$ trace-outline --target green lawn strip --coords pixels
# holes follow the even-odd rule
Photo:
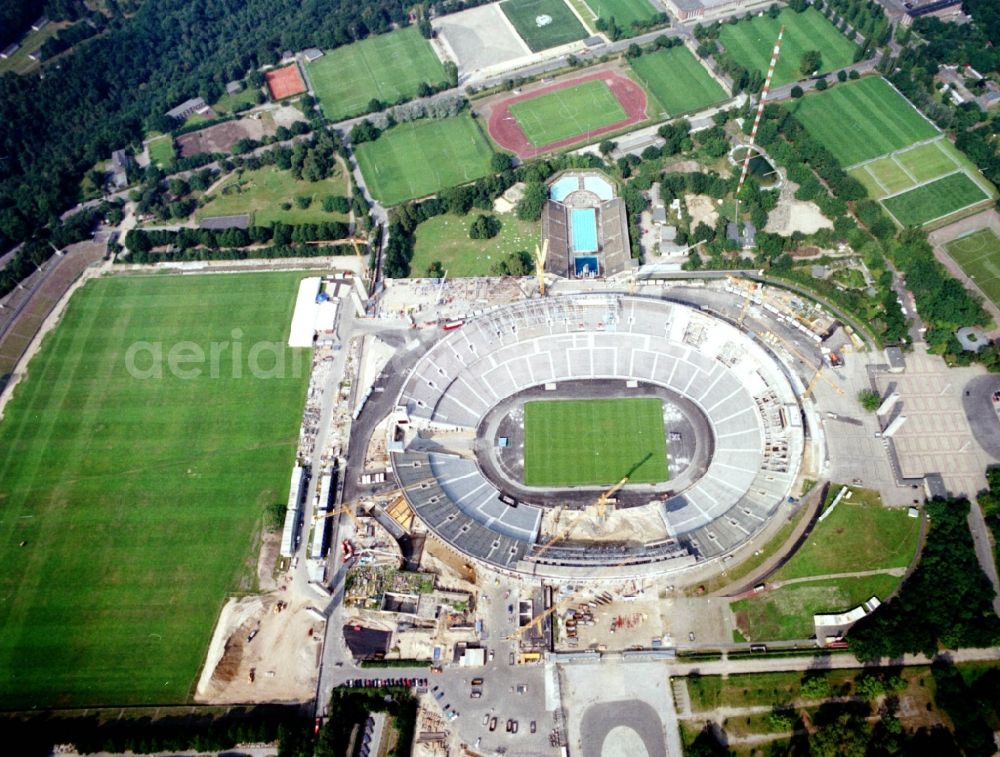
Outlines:
[[[875,196],[883,196],[901,191],[915,184],[914,180],[894,158],[890,156],[868,163],[864,167],[874,175],[878,181],[884,188]]]
[[[196,217],[199,221],[205,218],[250,213],[253,224],[266,226],[278,222],[292,224],[315,223],[347,220],[347,214],[330,213],[323,210],[322,201],[328,195],[349,196],[349,187],[342,169],[338,167],[334,176],[318,182],[296,180],[290,171],[281,170],[275,166],[267,166],[256,170],[246,170],[227,179],[223,185],[206,198],[206,204],[197,210]],[[312,202],[306,209],[300,208],[296,201],[300,197],[310,197]],[[283,202],[292,205],[288,211],[282,208]]]
[[[495,215],[501,223],[501,232],[492,239],[470,240],[469,229],[472,223],[481,213],[472,212],[466,216],[447,214],[428,219],[416,228],[414,253],[411,262],[411,276],[419,278],[426,275],[428,266],[439,260],[447,272],[448,278],[482,276],[490,275],[491,267],[500,260],[515,252],[525,250],[532,252],[539,242],[540,232],[537,222],[520,221],[513,213]]]
[[[988,198],[984,191],[963,172],[947,176],[904,193],[882,200],[883,204],[902,226],[920,225],[934,219],[942,217],[980,201]]]
[[[914,178],[918,183],[930,180],[954,171],[959,167],[949,154],[939,147],[939,143],[944,140],[937,141],[915,147],[898,154],[896,158]]]
[[[437,57],[428,41],[422,37],[416,26],[409,26],[389,33],[375,36],[327,51],[323,57],[307,65],[307,72],[325,115],[330,121],[338,121],[367,111],[369,102],[374,98],[390,105],[402,97],[416,96],[420,83],[437,84],[445,80],[446,74],[443,65]]]
[[[786,8],[774,19],[765,14],[734,24],[722,24],[720,39],[728,55],[749,71],[757,71],[762,75],[766,75],[780,27],[785,27],[780,56],[775,71],[773,84],[777,86],[804,78],[799,70],[802,56],[808,50],[819,50],[822,57],[821,72],[834,71],[852,63],[856,46],[842,34],[817,10],[811,7],[801,13]]]
[[[168,135],[153,140],[148,143],[149,158],[152,163],[162,168],[168,166],[175,156],[175,151],[172,137]]]
[[[627,113],[603,80],[593,80],[513,104],[509,110],[524,130],[530,142],[535,146],[543,146],[567,137],[579,135],[625,120]]]
[[[536,52],[586,38],[587,32],[576,16],[563,0],[506,0],[499,5],[501,9],[532,51]],[[550,17],[552,21],[539,27],[537,19],[544,16]]]
[[[359,144],[354,151],[371,194],[385,205],[393,205],[406,200],[433,194],[445,188],[466,183],[487,175],[491,172],[492,150],[479,128],[469,114],[438,120],[423,120],[401,124],[386,131],[376,141]]]
[[[852,499],[842,498],[835,509],[826,519],[815,526],[808,539],[785,565],[768,579],[775,582],[796,578],[908,566],[916,551],[919,534],[919,519],[909,517],[905,508],[887,508],[882,505],[878,493],[872,490],[852,489]],[[833,484],[824,507],[828,507],[842,487]]]
[[[285,500],[308,376],[309,352],[285,347],[299,273],[220,276],[112,277],[90,281],[74,296],[60,326],[46,338],[0,422],[0,554],[5,566],[0,578],[0,706],[21,708],[187,702],[226,592],[253,587],[255,558],[251,552],[265,507]],[[136,369],[149,369],[155,345],[160,345],[165,360],[173,346],[183,342],[209,353],[212,341],[231,345],[237,333],[243,355],[234,372],[231,346],[221,353],[215,378],[207,363],[198,377],[180,378],[164,366],[163,377],[137,378],[125,368],[131,347],[147,344],[134,360]],[[286,364],[285,378],[255,379],[246,361],[251,345],[273,341],[276,350],[260,353],[262,368],[278,354]],[[293,357],[300,361],[299,377],[290,376]]]
[[[601,485],[612,484],[629,474],[631,483],[653,483],[668,480],[662,402],[654,398],[634,399],[535,401],[525,404],[525,483],[532,486]]]
[[[874,595],[883,601],[898,585],[900,578],[885,573],[861,578],[831,579],[798,583],[734,602],[730,605],[745,636],[755,642],[802,639],[807,639],[815,635],[813,614],[842,612],[852,609]]]
[[[866,77],[860,80],[837,85],[825,91],[812,93],[787,105],[796,117],[815,139],[828,148],[845,167],[901,149],[915,142],[935,136],[938,131],[881,77]]]
[[[658,11],[648,0],[587,0],[587,3],[596,15],[608,21],[613,17],[616,24],[628,32],[632,31],[631,25],[633,21],[647,21],[655,16]]]
[[[686,47],[680,46],[643,55],[630,61],[630,65],[640,80],[660,104],[663,111],[671,116],[699,110],[723,101],[727,98],[726,92]]]
[[[975,282],[978,286],[994,304],[1000,306],[1000,239],[991,229],[983,229],[951,242],[947,247],[948,253]]]
[[[245,88],[235,94],[226,93],[211,105],[215,112],[222,114],[234,113],[239,106],[254,106],[257,102],[258,91],[251,87],[243,87]]]

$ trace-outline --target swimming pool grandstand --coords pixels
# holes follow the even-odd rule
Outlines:
[[[600,572],[625,576],[673,572],[728,555],[758,534],[788,495],[799,471],[804,442],[803,413],[782,365],[765,347],[731,325],[685,305],[665,300],[615,294],[596,293],[552,297],[492,309],[443,336],[420,358],[404,384],[398,400],[396,434],[407,437],[392,455],[392,467],[411,509],[437,538],[460,554],[496,569],[539,576],[578,578]],[[660,533],[620,542],[577,543],[568,539],[553,544],[542,525],[551,507],[563,508],[570,494],[589,504],[596,495],[584,487],[551,490],[526,486],[518,477],[518,465],[505,465],[499,456],[513,453],[500,440],[504,423],[521,423],[517,403],[527,397],[555,399],[560,392],[587,393],[588,385],[603,396],[627,397],[650,392],[669,393],[699,418],[691,445],[700,463],[660,484],[627,486],[619,494],[633,497],[622,515],[642,511],[661,524]],[[475,441],[475,447],[455,448],[462,439]]]
[[[550,241],[546,270],[560,276],[572,278],[589,278],[610,276],[628,270],[633,264],[630,254],[627,217],[624,202],[616,197],[615,186],[605,175],[595,171],[572,171],[561,174],[549,187],[550,198],[542,215],[542,236]]]

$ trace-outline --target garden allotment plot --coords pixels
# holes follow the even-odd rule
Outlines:
[[[773,83],[776,87],[803,78],[799,70],[802,56],[808,50],[819,50],[822,57],[821,72],[834,71],[852,63],[856,45],[839,32],[819,11],[809,6],[802,14],[786,8],[773,20],[767,14],[733,24],[723,24],[720,31],[720,40],[729,56],[746,69],[766,75],[780,27],[785,27],[780,56],[775,71]]]
[[[249,588],[257,558],[251,553],[265,507],[285,502],[309,371],[309,351],[287,349],[288,330],[300,273],[111,277],[90,281],[73,296],[62,322],[45,340],[0,423],[0,621],[0,707],[19,708],[183,703],[188,700],[227,591]],[[172,346],[185,341],[209,353],[213,341],[230,345],[220,356],[216,378],[206,364],[200,376],[184,379],[164,367],[163,378],[137,378],[125,368],[130,347],[141,342],[162,345],[165,358]],[[285,377],[263,378],[251,375],[246,358],[252,345],[272,341],[286,366]],[[154,363],[150,351],[136,356],[135,367],[149,371]],[[233,341],[241,342],[242,356],[233,367]],[[295,355],[301,363],[298,379],[291,370]],[[265,353],[259,367],[273,366]]]
[[[592,80],[531,99],[520,101],[510,106],[510,111],[521,126],[532,145],[538,146],[546,145],[570,136],[580,135],[628,119],[625,110],[603,80]]]
[[[492,150],[470,115],[464,114],[454,118],[423,120],[401,124],[386,131],[375,141],[362,143],[355,148],[356,157],[372,196],[384,204],[393,205],[406,200],[433,194],[445,188],[469,182],[487,175],[491,170]]]
[[[369,103],[373,98],[391,104],[403,97],[411,97],[417,94],[420,83],[436,84],[447,79],[444,68],[428,42],[414,25],[387,34],[379,35],[328,51],[323,57],[308,65],[306,69],[326,117],[333,122],[367,111]]]
[[[587,32],[577,17],[563,0],[506,0],[499,6],[533,53],[583,39],[587,36]]]
[[[948,243],[947,248],[948,253],[974,281],[978,287],[995,305],[1000,306],[1000,238],[990,229],[983,229]]]
[[[636,399],[537,401],[525,403],[524,411],[525,449],[524,469],[525,484],[535,486],[611,485],[628,475],[630,483],[653,483],[667,481],[668,473],[662,403],[658,398]]]

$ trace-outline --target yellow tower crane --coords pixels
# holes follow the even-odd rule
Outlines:
[[[610,499],[629,481],[629,476],[625,476],[611,488],[601,494],[595,503],[599,519],[603,521],[606,516],[606,509]]]
[[[549,240],[546,238],[540,247],[536,244],[534,257],[537,281],[538,279],[539,293],[541,296],[545,296],[545,289],[544,268],[549,249]]]

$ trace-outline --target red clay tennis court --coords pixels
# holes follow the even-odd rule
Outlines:
[[[293,64],[286,67],[267,72],[265,78],[270,93],[273,100],[279,100],[306,92],[306,87],[297,64]]]

